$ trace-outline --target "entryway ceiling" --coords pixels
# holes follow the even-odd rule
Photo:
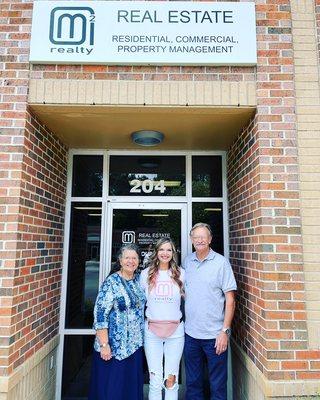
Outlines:
[[[255,107],[217,107],[213,108],[207,107],[150,107],[146,106],[120,107],[88,105],[83,106],[79,105],[73,106],[65,105],[31,104],[30,107],[43,124],[56,134],[69,148],[112,149],[142,149],[142,147],[132,143],[131,138],[131,133],[138,130],[155,130],[163,132],[165,136],[163,143],[149,149],[170,150],[227,150],[240,132],[249,122],[255,111]]]

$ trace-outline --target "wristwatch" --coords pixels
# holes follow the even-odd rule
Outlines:
[[[110,344],[108,343],[101,343],[100,346],[100,348],[104,348],[108,346]]]
[[[229,338],[231,335],[231,328],[224,328],[223,327],[222,332],[226,333]]]

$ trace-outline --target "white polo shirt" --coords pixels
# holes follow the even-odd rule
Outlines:
[[[185,271],[185,290],[186,294],[185,301],[185,312],[186,316],[185,327],[185,331],[189,336],[199,339],[215,339],[221,331],[223,327],[225,303],[225,293],[236,290],[237,286],[231,266],[228,260],[223,256],[210,249],[209,253],[205,259],[201,261],[197,258],[196,253],[187,256],[183,264]]]

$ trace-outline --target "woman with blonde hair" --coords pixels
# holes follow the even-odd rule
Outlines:
[[[148,268],[142,271],[140,278],[140,283],[145,291],[147,301],[145,329],[145,342],[144,347],[148,365],[150,379],[149,392],[149,400],[162,400],[162,389],[165,388],[165,400],[177,400],[179,387],[178,383],[179,367],[184,345],[184,324],[182,320],[181,301],[184,294],[184,271],[178,266],[177,253],[174,244],[171,239],[165,238],[158,240],[149,261]],[[163,369],[163,357],[164,359],[164,372]]]

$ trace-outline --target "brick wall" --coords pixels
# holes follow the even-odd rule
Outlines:
[[[3,247],[1,252],[2,266],[1,271],[2,297],[1,301],[2,323],[2,343],[3,347],[2,372],[5,375],[9,374],[57,334],[58,328],[62,259],[63,230],[66,177],[66,148],[49,132],[41,125],[31,113],[27,112],[26,126],[22,131],[23,148],[18,156],[21,161],[9,172],[4,169],[12,167],[12,163],[2,163],[3,173],[8,175],[7,180],[1,180],[1,184],[15,185],[13,189],[7,187],[3,189],[1,221],[3,225]],[[3,157],[18,158],[16,153],[9,153],[3,148]],[[11,175],[19,176],[18,180],[11,180]],[[5,136],[10,140],[10,129]]]
[[[29,71],[28,58],[32,3],[19,1],[4,2],[0,6],[1,25],[0,30],[0,201],[0,327],[0,376],[7,376],[54,336],[57,335],[61,273],[62,241],[66,177],[66,147],[27,110],[27,98]]]
[[[320,306],[319,302],[320,280],[320,270],[319,266],[320,252],[320,232],[319,228],[320,222],[320,139],[319,130],[320,96],[319,53],[320,3],[309,0],[298,1],[292,0],[293,7],[292,18],[294,37],[295,56],[297,61],[295,65],[295,79],[297,106],[296,108],[297,120],[299,164],[301,213],[302,217],[304,267],[307,307],[307,317],[309,337],[309,345],[314,348],[320,348]]]
[[[18,257],[20,250],[17,241],[21,238],[17,228],[20,221],[20,187],[22,179],[24,148],[24,130],[26,115],[27,91],[29,68],[27,61],[28,45],[28,33],[19,28],[19,24],[24,17],[30,26],[30,6],[16,2],[2,2],[0,6],[0,16],[1,20],[0,33],[0,146],[0,230],[1,234],[0,249],[0,263],[1,289],[0,310],[1,342],[0,375],[7,375],[12,369],[11,359],[13,351],[8,349],[12,343],[14,332],[12,326],[12,316],[14,304],[13,298],[16,293],[13,288],[16,268],[19,264]]]
[[[31,65],[30,77],[34,79],[66,79],[89,80],[129,80],[160,81],[255,81],[255,68],[251,67],[203,67],[161,66],[115,66],[93,65]]]
[[[257,113],[250,126],[241,133],[229,151],[228,168],[228,176],[230,211],[230,231],[231,261],[234,267],[239,285],[238,309],[235,320],[235,338],[263,374],[271,380],[320,379],[320,351],[308,348],[308,335],[307,331],[300,214],[295,101],[292,41],[290,23],[290,1],[272,2],[272,1],[259,2],[256,7],[259,20],[258,35],[257,100]]]
[[[314,1],[315,9],[316,24],[317,36],[318,52],[319,60],[320,58],[320,0],[316,0]]]

